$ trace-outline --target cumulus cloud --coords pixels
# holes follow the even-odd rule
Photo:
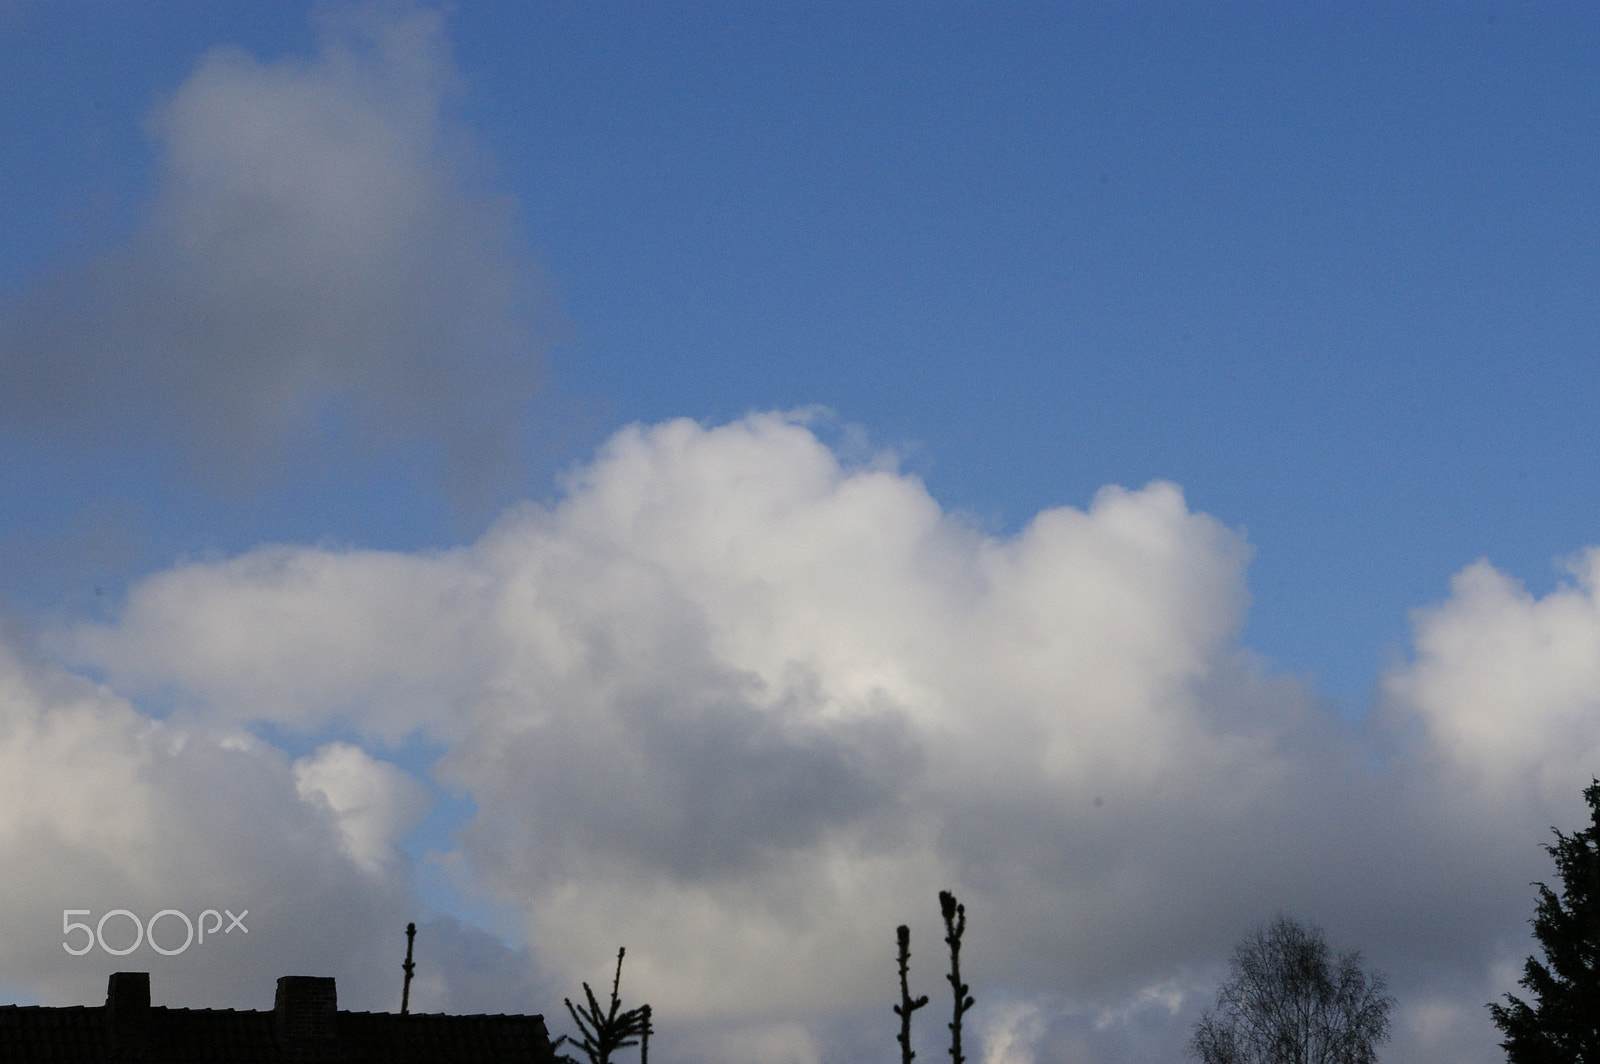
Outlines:
[[[390,552],[312,550],[266,546],[235,558],[192,563],[152,575],[137,585],[116,628],[84,628],[76,635],[76,655],[100,664],[137,689],[172,687],[181,708],[191,706],[208,718],[235,721],[266,720],[300,730],[312,730],[347,717],[389,740],[423,728],[444,732],[451,726],[453,706],[486,665],[477,639],[485,574],[470,573],[460,552],[413,556]]]
[[[932,993],[943,972],[935,891],[954,888],[972,913],[962,968],[981,998],[973,1039],[992,1060],[1117,1060],[1176,1051],[1240,932],[1281,908],[1321,923],[1340,949],[1362,949],[1399,995],[1396,1052],[1419,1061],[1489,1059],[1495,1041],[1482,1013],[1526,942],[1527,881],[1546,873],[1530,823],[1568,823],[1582,785],[1597,684],[1586,646],[1597,637],[1589,555],[1573,570],[1577,583],[1536,601],[1484,565],[1463,572],[1449,601],[1417,615],[1417,654],[1388,675],[1375,731],[1361,731],[1239,647],[1250,549],[1240,534],[1189,508],[1174,485],[1103,489],[1087,507],[1046,510],[1013,536],[989,536],[946,511],[887,458],[844,463],[800,416],[759,415],[712,429],[684,420],[620,431],[552,505],[514,508],[474,544],[423,554],[280,546],[175,567],[135,584],[116,619],[57,630],[48,645],[125,696],[171,707],[163,728],[256,724],[351,737],[277,769],[284,799],[320,825],[321,845],[359,880],[388,860],[415,810],[414,786],[372,750],[422,733],[442,749],[432,782],[468,794],[477,809],[446,858],[521,922],[524,978],[567,989],[598,978],[617,944],[629,947],[625,990],[677,1022],[683,1050],[704,1059],[829,1057],[844,1021],[892,995],[893,927],[913,926],[913,981]],[[1513,691],[1525,696],[1514,716],[1494,708]]]
[[[298,798],[286,760],[247,735],[179,730],[144,716],[112,693],[28,658],[8,644],[0,647],[0,909],[11,932],[0,946],[0,960],[12,981],[26,981],[41,1000],[91,1001],[103,993],[105,973],[127,963],[97,947],[81,957],[67,955],[61,943],[82,947],[81,932],[63,936],[63,910],[88,910],[91,925],[113,909],[126,909],[145,921],[163,909],[175,909],[197,922],[206,909],[249,910],[244,930],[215,935],[168,959],[143,947],[138,959],[160,973],[162,991],[210,1005],[261,999],[271,988],[250,984],[251,974],[274,966],[296,971],[333,961],[345,947],[359,963],[375,925],[397,916],[396,898],[366,882],[340,853],[332,819]],[[133,943],[132,923],[120,915],[103,929],[113,950]],[[184,938],[178,919],[169,916],[161,926],[167,948],[176,949]],[[350,990],[357,1001],[373,989],[371,975],[351,971]]]
[[[1384,694],[1391,703],[1426,728],[1429,746],[1451,767],[1501,800],[1511,798],[1546,809],[1570,809],[1574,802],[1573,781],[1600,771],[1600,602],[1600,549],[1592,548],[1566,563],[1570,581],[1538,600],[1508,576],[1481,560],[1455,576],[1447,602],[1416,613],[1415,660],[1385,677]]]
[[[441,448],[450,484],[465,493],[511,455],[517,419],[535,384],[534,290],[509,203],[487,192],[471,144],[447,114],[456,79],[436,13],[374,8],[327,22],[315,59],[263,62],[234,49],[215,49],[156,111],[149,125],[161,148],[155,198],[146,222],[126,245],[86,264],[65,269],[8,308],[0,335],[0,419],[123,444],[130,436],[178,445],[201,466],[227,477],[270,471],[290,450],[351,435],[388,443],[426,443]]]
[[[345,1007],[394,1009],[405,924],[418,910],[392,842],[421,809],[423,784],[348,744],[330,744],[296,763],[244,730],[156,720],[116,694],[22,651],[14,639],[0,640],[0,919],[10,931],[0,943],[0,967],[25,999],[47,1004],[93,1004],[103,999],[108,972],[132,968],[151,971],[156,1001],[207,1007],[269,1008],[277,974],[335,974]],[[551,996],[527,958],[482,932],[444,917],[423,922],[418,953],[422,972],[412,997],[418,1008],[438,1010],[463,1000],[503,1011],[534,1011]],[[85,953],[86,931],[64,929],[68,922],[83,923],[103,936]]]
[[[297,794],[303,800],[324,804],[335,815],[345,854],[367,873],[374,875],[392,872],[401,859],[398,846],[410,829],[416,826],[431,804],[426,787],[392,764],[376,760],[359,747],[343,742],[325,744],[313,754],[294,761],[293,771]]]
[[[918,481],[881,462],[848,468],[798,419],[768,414],[712,430],[684,421],[620,432],[554,508],[523,507],[470,547],[424,555],[277,547],[160,572],[133,589],[118,621],[63,634],[64,651],[134,693],[170,692],[188,715],[307,728],[338,726],[392,738],[425,728],[448,745],[437,779],[470,794],[479,809],[460,845],[484,884],[524,913],[531,947],[574,980],[601,940],[627,941],[637,992],[685,1018],[846,1009],[880,982],[884,934],[942,884],[970,893],[983,930],[970,949],[975,972],[1080,994],[1114,983],[1131,995],[1165,967],[1214,944],[1204,925],[1226,913],[1244,920],[1273,888],[1307,891],[1319,867],[1268,870],[1266,887],[1239,888],[1239,862],[1275,864],[1284,833],[1305,826],[1303,795],[1327,794],[1336,751],[1308,764],[1304,744],[1317,733],[1315,705],[1295,686],[1266,678],[1232,643],[1244,616],[1246,547],[1239,535],[1188,509],[1174,486],[1104,490],[1087,510],[1046,511],[1014,538],[993,539],[941,510]]]
[[[1396,808],[1407,809],[1406,841],[1420,865],[1473,888],[1441,886],[1454,927],[1426,938],[1398,926],[1394,935],[1427,977],[1402,988],[1396,1022],[1396,1049],[1431,1059],[1469,1059],[1499,1040],[1480,1005],[1514,989],[1523,958],[1534,949],[1526,930],[1536,898],[1529,881],[1553,882],[1557,871],[1542,850],[1553,826],[1571,832],[1588,822],[1581,791],[1600,770],[1600,549],[1589,547],[1561,563],[1566,580],[1538,598],[1514,578],[1481,559],[1454,575],[1446,600],[1414,611],[1412,655],[1383,675],[1376,720],[1384,732],[1388,759],[1404,766],[1404,789]]]

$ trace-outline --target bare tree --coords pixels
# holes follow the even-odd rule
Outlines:
[[[1230,977],[1219,989],[1215,1008],[1201,1016],[1190,1043],[1190,1052],[1204,1064],[1376,1064],[1376,1048],[1388,1035],[1388,1015],[1394,1000],[1386,996],[1384,978],[1363,972],[1359,953],[1349,952],[1334,959],[1320,929],[1281,915],[1249,933],[1233,952]]]

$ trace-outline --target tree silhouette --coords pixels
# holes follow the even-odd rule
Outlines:
[[[566,1042],[571,1042],[584,1052],[591,1064],[609,1064],[611,1052],[638,1044],[641,1048],[641,1064],[648,1063],[648,1041],[651,1030],[651,1008],[648,1004],[620,1013],[619,985],[624,949],[619,947],[616,971],[608,1010],[602,1009],[588,984],[582,983],[588,1006],[580,1011],[568,998],[563,1000],[582,1037],[582,1041],[574,1041],[563,1034],[552,1046],[552,1051]],[[571,1064],[577,1064],[571,1057],[562,1056],[557,1060]]]
[[[1233,953],[1230,978],[1220,987],[1215,1008],[1201,1016],[1190,1043],[1190,1053],[1206,1064],[1375,1064],[1377,1045],[1387,1036],[1389,1011],[1394,1002],[1385,995],[1381,976],[1368,976],[1361,970],[1359,953],[1352,952],[1333,958],[1320,930],[1281,916],[1248,934]]]
[[[1591,809],[1591,827],[1568,836],[1553,828],[1557,842],[1543,847],[1554,859],[1563,884],[1559,895],[1543,883],[1536,883],[1540,898],[1532,924],[1546,961],[1529,956],[1519,984],[1531,993],[1532,1004],[1507,993],[1508,1005],[1490,1004],[1491,1015],[1506,1037],[1501,1044],[1513,1064],[1600,1064],[1600,780],[1593,780],[1583,793]]]

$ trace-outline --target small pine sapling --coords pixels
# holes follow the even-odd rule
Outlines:
[[[609,1010],[602,1010],[587,982],[582,984],[587,1000],[587,1009],[580,1010],[568,999],[563,1000],[582,1036],[582,1041],[574,1041],[564,1034],[551,1046],[553,1050],[570,1041],[584,1052],[591,1064],[609,1064],[611,1053],[618,1049],[639,1045],[641,1049],[641,1064],[648,1064],[648,1041],[651,1030],[651,1008],[648,1004],[620,1013],[620,973],[625,949],[619,948]],[[557,1059],[565,1064],[578,1064],[570,1057],[562,1056]]]
[[[942,913],[947,932],[945,940],[950,950],[951,970],[947,977],[952,986],[954,1005],[952,1022],[948,1025],[952,1035],[950,1053],[953,1064],[964,1064],[961,1043],[962,1015],[974,1005],[974,998],[969,995],[969,987],[960,980],[959,951],[966,924],[964,905],[959,904],[953,894],[942,890],[939,895]]]
[[[910,997],[908,983],[909,940],[910,934],[908,925],[901,925],[897,929],[899,975],[901,995],[901,1003],[893,1007],[894,1012],[901,1017],[901,1030],[897,1038],[901,1045],[902,1064],[911,1064],[915,1054],[910,1045],[911,1012],[928,1005],[928,996],[923,995],[914,1000]]]

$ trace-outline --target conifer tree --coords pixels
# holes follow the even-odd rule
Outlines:
[[[1600,1064],[1600,780],[1594,780],[1583,794],[1591,809],[1592,826],[1569,836],[1553,828],[1557,842],[1544,848],[1554,859],[1563,884],[1559,895],[1543,883],[1536,884],[1540,898],[1532,924],[1545,961],[1529,956],[1519,985],[1531,993],[1531,1004],[1507,993],[1508,1005],[1489,1004],[1494,1020],[1506,1036],[1502,1044],[1512,1064]]]

